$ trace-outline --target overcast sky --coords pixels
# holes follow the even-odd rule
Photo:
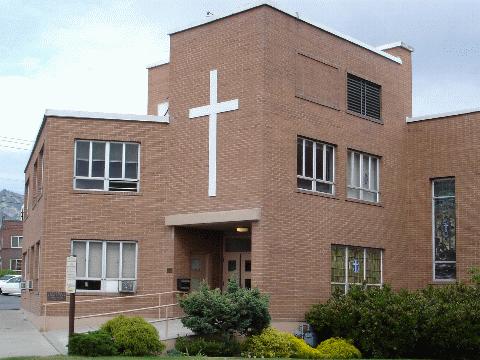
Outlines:
[[[145,114],[147,99],[147,64],[169,59],[169,31],[204,19],[208,10],[219,16],[250,2],[245,1],[210,0],[156,1],[151,0],[73,1],[0,0],[0,187],[23,193],[23,171],[29,152],[30,143],[11,139],[34,140],[46,108]],[[325,25],[374,46],[401,40],[415,48],[413,64],[413,115],[417,115],[480,107],[480,1],[476,0],[278,0],[276,4],[314,22]]]

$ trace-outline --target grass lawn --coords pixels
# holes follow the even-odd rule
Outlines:
[[[83,360],[87,359],[104,360],[159,360],[159,358],[163,360],[177,360],[204,359],[202,360],[211,359],[218,359],[241,360],[245,360],[248,358],[234,357],[216,357],[194,356],[185,357],[163,356],[157,356],[159,357],[151,356],[139,357],[121,356],[99,357],[89,357],[75,356],[57,355],[55,356],[48,356],[42,357],[38,356],[26,357],[16,357],[2,358],[2,360]],[[284,360],[302,360],[300,359],[281,359]],[[281,360],[278,358],[273,358],[270,360]]]

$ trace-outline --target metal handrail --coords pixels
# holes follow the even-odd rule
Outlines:
[[[104,298],[88,299],[84,300],[76,301],[76,304],[81,303],[96,302],[101,301],[125,299],[139,298],[144,297],[154,296],[158,296],[159,305],[118,311],[94,314],[78,316],[74,319],[93,318],[91,317],[107,316],[116,314],[129,313],[138,311],[155,309],[159,308],[158,316],[158,320],[152,321],[153,322],[166,321],[165,330],[165,335],[168,336],[168,321],[181,318],[182,317],[176,317],[168,318],[168,308],[179,305],[178,302],[164,305],[161,304],[161,299],[162,295],[171,294],[180,294],[185,292],[179,291],[170,291],[166,292],[162,292],[158,293],[134,295],[126,296],[121,296]],[[63,302],[58,302],[44,303],[44,322],[43,331],[47,331],[47,310],[48,306],[69,304],[68,300]],[[161,319],[161,309],[165,308],[165,318]]]

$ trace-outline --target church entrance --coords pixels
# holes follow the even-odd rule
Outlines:
[[[237,228],[235,233],[225,233],[224,238],[223,267],[223,288],[225,291],[229,280],[234,280],[243,288],[251,288],[251,237],[249,228]],[[238,232],[239,229],[245,232]]]

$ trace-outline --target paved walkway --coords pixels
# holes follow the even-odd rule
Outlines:
[[[38,356],[57,355],[59,353],[52,345],[29,321],[24,318],[23,313],[19,310],[2,310],[0,313],[0,358],[16,356]]]

